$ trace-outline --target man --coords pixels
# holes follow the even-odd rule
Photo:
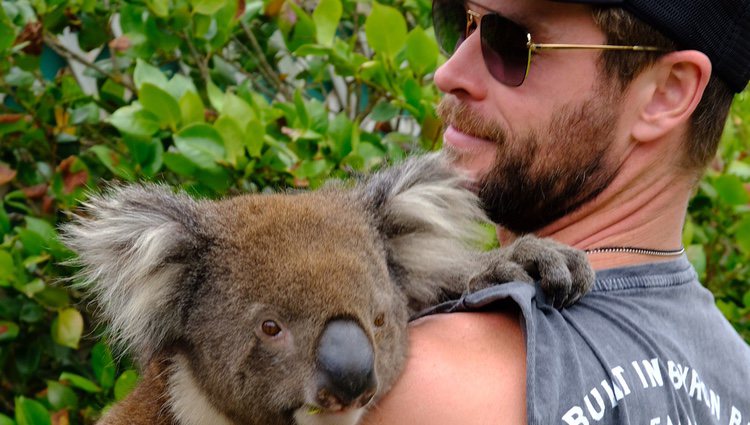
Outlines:
[[[444,146],[455,155],[456,166],[468,170],[503,241],[530,232],[586,249],[598,276],[594,289],[577,304],[560,312],[531,287],[514,283],[490,288],[435,310],[453,313],[429,315],[412,323],[410,359],[402,379],[368,416],[367,424],[675,424],[750,425],[750,350],[714,306],[712,296],[701,286],[681,249],[681,232],[689,197],[707,162],[713,157],[733,94],[744,89],[750,77],[750,0],[613,0],[556,2],[549,0],[434,0],[433,14],[438,40],[450,58],[435,74],[435,83],[446,94],[439,111],[446,124]]]

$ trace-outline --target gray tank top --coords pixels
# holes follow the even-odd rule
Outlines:
[[[424,314],[498,309],[509,302],[520,306],[522,325],[525,331],[527,351],[527,401],[528,423],[542,425],[553,424],[576,425],[601,424],[676,425],[750,425],[750,349],[715,306],[713,296],[699,283],[690,262],[684,256],[672,261],[598,271],[594,288],[587,296],[570,308],[557,310],[547,303],[541,291],[528,284],[512,283],[495,286],[440,305]]]

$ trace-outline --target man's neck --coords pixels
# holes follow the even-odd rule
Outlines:
[[[627,246],[655,250],[673,250],[681,247],[682,231],[686,209],[692,189],[692,179],[687,175],[675,175],[674,170],[665,170],[663,166],[650,167],[639,165],[629,168],[626,164],[608,188],[597,197],[574,212],[552,223],[536,233],[539,237],[548,237],[580,249]],[[601,269],[652,262],[669,260],[676,257],[613,252],[589,254],[590,262],[595,269]],[[514,235],[498,230],[501,242],[514,239]]]

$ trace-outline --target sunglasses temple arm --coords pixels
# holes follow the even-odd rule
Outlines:
[[[529,42],[528,47],[530,52],[538,50],[567,49],[577,49],[600,50],[641,51],[657,52],[664,51],[666,49],[650,46],[641,46],[607,45],[585,44],[547,44],[533,43]]]

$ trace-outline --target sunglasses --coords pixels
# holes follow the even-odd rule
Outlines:
[[[642,46],[579,44],[546,44],[534,43],[528,30],[522,26],[495,12],[480,14],[468,8],[469,2],[465,3],[455,0],[433,0],[432,12],[435,35],[442,53],[450,57],[467,38],[479,27],[482,56],[488,71],[497,81],[507,86],[516,87],[520,86],[528,76],[532,54],[540,50],[565,49],[589,49],[646,52],[658,52],[666,50],[658,47]]]

